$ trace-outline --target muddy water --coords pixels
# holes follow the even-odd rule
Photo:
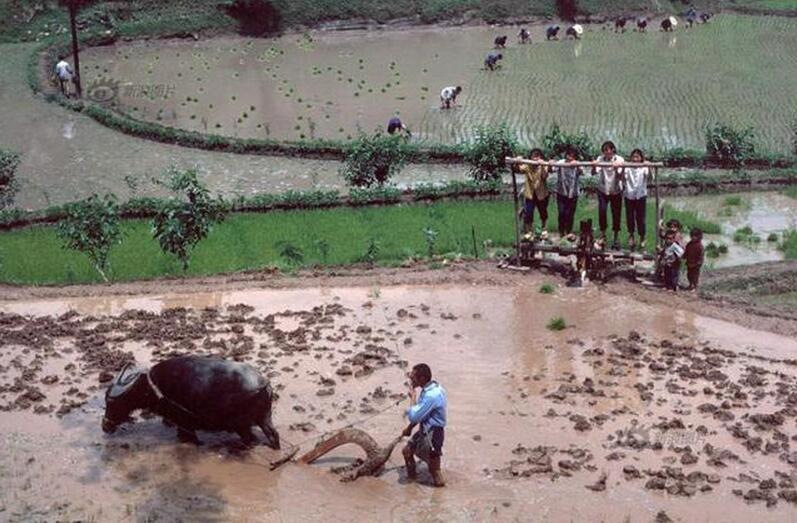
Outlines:
[[[311,32],[267,40],[223,38],[194,42],[153,42],[95,49],[86,53],[87,81],[118,90],[118,107],[141,118],[192,130],[244,137],[311,138],[346,138],[383,126],[396,113],[414,132],[415,139],[452,143],[470,140],[477,125],[506,123],[525,144],[537,144],[552,123],[645,148],[703,147],[702,121],[707,113],[734,111],[755,123],[775,151],[788,147],[789,122],[778,110],[790,110],[795,98],[779,87],[792,79],[772,57],[794,52],[793,22],[719,15],[711,24],[681,34],[639,33],[616,34],[599,25],[587,25],[582,41],[545,41],[543,25],[532,27],[532,45],[518,45],[515,27],[416,28],[394,31]],[[500,71],[485,71],[482,64],[497,35],[510,36]],[[462,85],[461,106],[452,111],[440,110],[439,93],[444,86]],[[750,85],[732,85],[716,79],[744,75],[753,79]],[[738,50],[732,69],[723,57]]]
[[[63,109],[33,96],[25,80],[26,62],[34,47],[27,44],[2,44],[0,51],[0,145],[21,154],[22,162],[17,172],[21,188],[15,203],[22,208],[40,208],[85,198],[94,193],[113,193],[123,200],[135,195],[160,195],[158,187],[151,183],[151,177],[159,177],[170,165],[182,168],[198,167],[206,184],[214,191],[229,196],[281,191],[332,188],[341,188],[343,184],[338,174],[340,162],[216,153],[167,145],[131,137],[109,129],[87,117]],[[464,178],[467,172],[463,166],[450,166],[411,164],[396,178],[399,185]]]
[[[783,254],[778,248],[783,232],[797,228],[797,200],[776,192],[757,192],[728,195],[721,194],[687,197],[676,197],[666,200],[676,208],[696,211],[701,218],[720,224],[722,230],[720,234],[704,235],[704,246],[711,242],[728,245],[728,253],[715,259],[707,258],[707,262],[717,268],[783,260]],[[737,230],[749,226],[760,239],[760,243],[734,242],[734,234]],[[773,233],[779,237],[778,242],[770,242],[766,239]],[[737,197],[741,203],[736,202]]]
[[[55,371],[66,383],[38,386],[47,398],[34,403],[45,406],[68,388],[76,388],[80,405],[61,417],[35,413],[16,402],[0,415],[0,515],[9,520],[52,519],[140,520],[191,518],[213,520],[428,520],[652,520],[660,509],[682,520],[784,520],[790,518],[794,507],[782,499],[774,508],[746,503],[731,492],[756,486],[732,480],[743,473],[763,481],[777,471],[794,471],[777,452],[750,452],[719,422],[695,410],[695,404],[712,401],[710,382],[655,374],[645,364],[623,367],[623,347],[648,347],[653,361],[665,362],[666,340],[695,348],[720,347],[732,352],[721,357],[721,370],[738,383],[750,355],[777,359],[795,354],[796,341],[673,310],[637,303],[591,289],[558,289],[554,295],[540,295],[535,285],[513,288],[443,286],[282,290],[1,303],[0,312],[29,315],[28,320],[1,315],[6,334],[28,328],[51,335],[53,344],[16,337],[4,346],[0,386],[15,383],[32,358],[41,370],[26,378],[30,384]],[[297,442],[307,451],[320,433],[369,417],[362,426],[380,442],[390,441],[404,426],[398,408],[378,413],[404,390],[400,360],[428,362],[448,391],[450,403],[444,462],[449,487],[433,490],[422,467],[421,484],[401,485],[400,454],[395,451],[383,476],[345,484],[327,470],[361,455],[356,448],[341,447],[312,466],[290,464],[270,473],[266,464],[278,454],[265,448],[241,450],[234,435],[200,433],[202,447],[175,443],[174,431],[154,419],[140,419],[109,437],[98,430],[104,404],[95,369],[87,364],[84,340],[104,336],[109,350],[130,350],[142,365],[193,345],[198,353],[222,353],[249,336],[254,346],[237,354],[269,375],[280,395],[273,414],[285,446]],[[682,465],[671,440],[660,450],[618,447],[615,430],[649,426],[678,416],[686,425],[674,446],[690,445],[701,461],[682,468],[720,474],[711,491],[685,496],[645,488],[647,479],[628,479],[621,470],[630,464],[640,470]],[[388,363],[359,378],[337,374],[347,357],[371,343],[391,351]],[[555,448],[552,471],[517,478],[508,471],[527,468],[526,451],[539,445]],[[729,460],[726,468],[706,467],[705,441],[739,455],[746,463]],[[737,417],[748,411],[773,412],[775,399],[763,396],[732,405]],[[793,370],[789,376],[766,375],[769,391],[776,381],[794,392]],[[554,333],[543,327],[553,316],[564,316],[569,328]],[[317,396],[321,376],[335,380],[332,396]],[[562,387],[579,385],[593,379],[596,391],[562,393]],[[587,490],[604,472],[609,473],[604,492]],[[574,430],[574,413],[590,420],[587,432]],[[307,342],[285,343],[284,333],[304,332]],[[769,360],[754,360],[762,369],[779,370],[785,365]],[[608,338],[627,335],[632,328],[644,334],[640,341]],[[3,388],[0,403],[7,404],[17,395]],[[650,387],[653,397],[642,398],[640,384]],[[779,428],[790,436],[794,419]],[[77,371],[63,371],[64,363],[77,363]],[[615,451],[624,455],[616,461],[605,458]],[[260,321],[274,314],[272,327]],[[387,396],[372,394],[380,386]]]

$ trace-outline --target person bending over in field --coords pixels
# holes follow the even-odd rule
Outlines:
[[[487,54],[484,63],[485,69],[492,71],[496,69],[499,66],[498,63],[503,58],[502,54],[496,51],[492,51]]]
[[[558,40],[558,33],[560,29],[560,25],[551,25],[546,28],[546,40]]]
[[[528,30],[524,27],[519,30],[518,34],[519,42],[522,44],[531,43],[531,36]]]
[[[646,17],[638,17],[636,23],[637,27],[637,31],[642,32],[646,32],[648,24],[648,18]]]
[[[441,105],[441,109],[450,109],[452,105],[455,106],[457,97],[462,91],[462,86],[449,86],[442,89],[440,96]]]
[[[411,137],[411,132],[398,116],[393,116],[389,121],[387,126],[387,130],[388,134],[393,135],[398,132],[405,134],[407,138]]]
[[[620,16],[614,20],[614,31],[617,32],[622,32],[624,33],[626,29],[627,19],[625,16]]]
[[[555,165],[557,169],[557,180],[556,187],[558,211],[558,223],[559,233],[561,238],[566,238],[570,241],[574,241],[576,237],[572,233],[577,204],[580,191],[579,184],[579,177],[583,175],[583,169],[579,166],[567,166],[577,161],[577,151],[572,147],[568,147],[565,153],[565,159],[557,161]]]
[[[547,236],[546,226],[548,217],[548,206],[550,195],[547,187],[548,165],[533,165],[515,163],[513,167],[520,173],[524,175],[524,205],[523,212],[524,234],[533,233],[533,222],[535,208],[538,211],[542,225],[542,231],[541,235],[543,239]],[[530,151],[530,160],[544,161],[543,153],[539,148],[535,148]]]
[[[626,220],[628,232],[628,247],[632,250],[636,247],[635,234],[639,235],[639,246],[641,250],[645,250],[647,185],[651,175],[649,167],[625,167],[622,171],[626,213]],[[634,163],[645,163],[644,153],[639,149],[635,149],[631,152],[630,161]]]
[[[599,215],[599,225],[601,233],[601,243],[605,245],[607,239],[606,232],[608,225],[607,212],[611,207],[613,239],[612,249],[620,249],[619,234],[621,226],[622,198],[621,173],[621,166],[624,161],[623,157],[616,154],[616,145],[611,141],[607,141],[601,146],[602,153],[593,163],[591,171],[593,176],[597,173],[598,177],[597,187],[598,191]],[[599,163],[612,163],[614,167],[596,167],[594,164]]]
[[[506,47],[506,43],[509,36],[503,35],[499,36],[494,39],[494,45],[496,49],[501,49]]]

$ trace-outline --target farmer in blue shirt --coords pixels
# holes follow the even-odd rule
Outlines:
[[[447,402],[445,389],[432,379],[431,368],[427,365],[422,363],[414,366],[409,376],[411,382],[409,395],[411,402],[411,407],[405,412],[410,424],[403,432],[403,436],[410,436],[414,427],[420,424],[420,429],[414,434],[403,450],[406,467],[407,479],[411,481],[417,478],[415,456],[427,463],[435,487],[442,487],[446,485],[441,472],[441,459],[444,440],[444,428],[446,424],[446,414]],[[421,388],[420,396],[416,394],[416,388]]]

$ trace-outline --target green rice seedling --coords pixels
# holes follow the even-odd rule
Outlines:
[[[547,283],[545,283],[540,286],[539,292],[542,294],[552,294],[555,292],[555,288],[553,284]]]
[[[567,326],[566,322],[565,322],[564,318],[560,317],[555,317],[550,319],[546,326],[550,330],[555,331],[559,331],[564,330]]]

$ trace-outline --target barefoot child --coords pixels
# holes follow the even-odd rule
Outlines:
[[[524,229],[524,233],[529,233],[533,232],[533,222],[535,208],[538,211],[542,225],[542,235],[547,236],[546,227],[548,216],[549,191],[547,187],[548,169],[545,165],[534,166],[526,164],[515,164],[519,173],[523,174],[525,179],[524,190],[524,209],[523,213]],[[539,148],[533,148],[530,153],[530,159],[538,161],[543,160],[543,153]]]
[[[635,233],[639,234],[639,246],[641,250],[645,250],[647,183],[650,177],[650,169],[646,167],[639,167],[633,168],[625,167],[622,173],[624,184],[624,193],[626,213],[626,221],[628,232],[628,247],[632,250],[636,248]],[[631,162],[640,163],[646,161],[643,152],[639,149],[634,149],[631,154]]]
[[[572,232],[579,194],[580,193],[579,182],[579,177],[583,175],[583,169],[579,166],[568,166],[568,164],[577,162],[577,153],[574,148],[570,147],[565,151],[565,159],[557,161],[555,164],[558,171],[556,187],[558,211],[558,219],[560,238],[566,238],[571,241],[575,239]]]
[[[688,290],[696,291],[698,287],[701,268],[704,261],[704,247],[702,243],[703,232],[698,228],[693,228],[690,232],[690,240],[687,244],[685,250],[685,256],[687,267],[687,276],[689,283]]]
[[[681,262],[684,253],[684,249],[676,240],[676,232],[668,229],[665,235],[665,241],[663,249],[663,263],[665,288],[677,293]]]

